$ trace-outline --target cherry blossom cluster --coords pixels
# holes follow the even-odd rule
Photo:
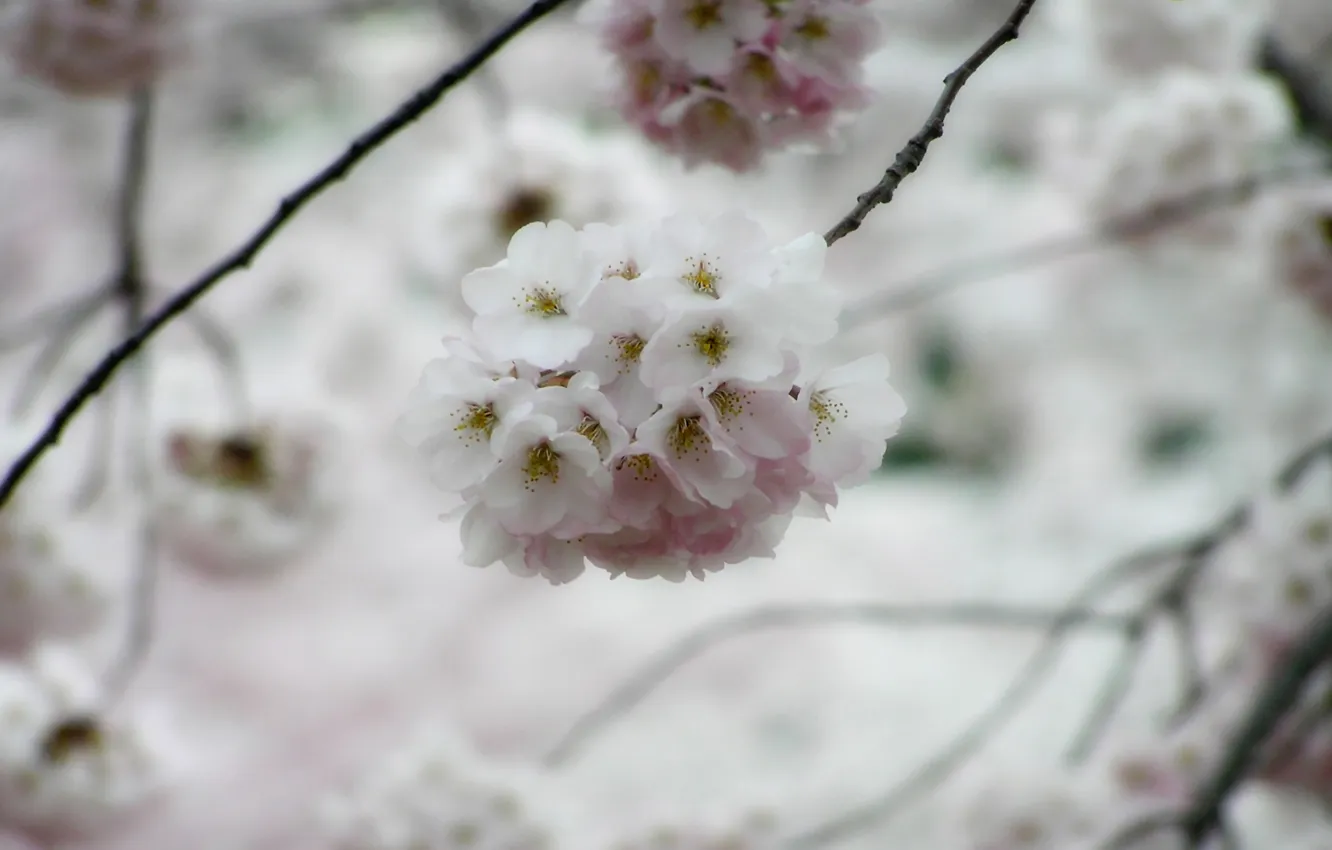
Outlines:
[[[27,74],[71,95],[82,96],[112,96],[123,94],[158,77],[180,49],[180,0],[18,0],[16,8],[6,11],[0,22],[0,35],[17,66]]]
[[[330,516],[333,506],[329,483],[326,434],[308,423],[268,423],[261,426],[216,433],[178,427],[167,439],[166,475],[156,504],[164,546],[184,563],[208,575],[220,577],[269,574],[302,550]]]
[[[43,845],[106,832],[139,813],[163,791],[169,775],[163,740],[144,722],[105,718],[98,710],[98,686],[83,661],[62,650],[44,645],[19,663],[0,664],[0,715],[6,720],[0,730],[0,820],[42,840]]]
[[[57,536],[40,522],[29,504],[21,502],[0,509],[0,653],[23,652],[40,640],[75,638],[90,634],[102,624],[112,608],[112,593],[105,576],[91,569],[62,550]]]
[[[1215,75],[1179,69],[1138,87],[1128,88],[1101,109],[1056,115],[1049,123],[1046,152],[1050,174],[1096,222],[1135,214],[1147,208],[1236,184],[1270,166],[1271,154],[1292,129],[1289,105],[1277,85],[1257,75]],[[1190,216],[1185,223],[1173,222],[1169,228],[1146,228],[1132,235],[1140,244],[1179,242],[1181,233],[1207,244],[1229,243],[1244,211],[1234,203],[1214,212]]]
[[[465,757],[459,747],[441,737],[433,736],[389,756],[346,793],[326,802],[320,813],[332,847],[338,850],[510,850],[541,850],[555,844],[543,817],[531,809],[530,795],[516,776],[508,776]]]
[[[682,157],[688,166],[711,161],[740,172],[755,168],[764,152],[798,143],[822,144],[828,140],[838,118],[847,111],[864,107],[867,92],[861,80],[863,60],[879,44],[880,28],[866,0],[596,0],[584,9],[586,19],[597,27],[624,75],[618,104],[626,118],[656,144]]]
[[[838,489],[867,481],[906,409],[888,382],[887,360],[879,355],[824,369],[814,359],[836,333],[840,299],[821,279],[826,245],[815,233],[775,247],[756,221],[732,212],[710,220],[675,215],[652,227],[591,224],[579,231],[563,221],[530,224],[516,232],[501,263],[469,273],[461,282],[463,298],[473,314],[470,337],[445,339],[449,356],[428,363],[398,430],[429,464],[436,486],[461,496],[463,561],[481,567],[502,561],[512,571],[561,583],[580,575],[588,561],[614,575],[681,580],[755,557],[771,557],[798,507],[824,514],[837,503]]]

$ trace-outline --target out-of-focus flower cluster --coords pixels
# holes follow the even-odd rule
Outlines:
[[[866,105],[868,92],[861,82],[863,60],[879,44],[880,28],[866,0],[599,0],[584,8],[585,19],[601,29],[603,41],[621,67],[623,82],[618,104],[625,117],[655,143],[681,156],[688,166],[711,161],[741,172],[756,167],[765,151],[800,143],[826,143],[840,114]]]
[[[1117,76],[1132,78],[1149,77],[1174,68],[1190,68],[1209,73],[1226,73],[1246,69],[1260,29],[1268,13],[1267,0],[1197,0],[1193,2],[1156,2],[1152,0],[1082,0],[1081,4],[1067,4],[1066,12],[1079,18],[1078,24],[1099,64]]]
[[[0,38],[20,70],[66,93],[79,96],[115,96],[154,80],[175,57],[181,46],[180,0],[18,0],[18,9],[6,10],[0,21]]]
[[[269,423],[257,428],[244,428],[222,433],[208,433],[182,428],[173,432],[167,442],[166,473],[158,503],[164,545],[185,563],[211,576],[244,576],[272,572],[304,547],[330,516],[333,509],[328,458],[328,434],[307,423]]]
[[[168,775],[162,745],[142,722],[106,718],[99,712],[97,683],[78,659],[56,648],[43,647],[19,663],[0,664],[0,716],[5,720],[0,732],[0,819],[46,840],[57,841],[104,831],[138,813],[158,796]]]
[[[553,845],[552,833],[542,816],[533,812],[529,795],[515,780],[464,757],[459,747],[441,739],[421,741],[392,755],[347,793],[326,803],[321,815],[336,850],[448,850],[452,848],[473,848],[477,850],[542,850]]]
[[[1292,132],[1289,106],[1277,85],[1253,74],[1219,75],[1181,69],[1136,87],[1127,88],[1102,109],[1056,115],[1051,122],[1048,152],[1051,174],[1096,222],[1128,216],[1160,204],[1197,197],[1209,190],[1221,191],[1272,166],[1277,145]],[[1215,212],[1189,216],[1185,227],[1146,226],[1130,235],[1142,243],[1179,242],[1181,234],[1212,245],[1232,240],[1239,205],[1225,204]]]
[[[838,489],[866,481],[904,413],[904,403],[888,384],[888,361],[879,355],[828,369],[817,368],[815,355],[836,334],[839,298],[821,279],[826,245],[816,233],[775,248],[758,224],[738,213],[709,220],[674,215],[654,227],[588,226],[580,231],[561,221],[529,224],[514,235],[504,261],[462,279],[463,298],[474,313],[471,339],[446,339],[450,357],[428,363],[399,431],[428,460],[436,485],[463,497],[464,561],[477,567],[503,561],[513,572],[566,582],[583,572],[585,559],[613,574],[681,580],[754,557],[771,557],[798,507],[836,505]]]

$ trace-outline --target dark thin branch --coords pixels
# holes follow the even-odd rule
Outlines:
[[[597,734],[632,710],[677,670],[715,646],[730,639],[764,630],[851,623],[868,623],[896,627],[959,627],[1024,629],[1075,628],[1122,631],[1128,627],[1127,618],[1086,610],[1048,610],[981,604],[963,604],[940,606],[901,606],[866,604],[824,604],[768,607],[727,618],[700,629],[673,644],[619,686],[596,707],[581,717],[543,759],[546,767],[558,767],[568,762]]]
[[[943,135],[946,118],[962,89],[974,73],[1004,45],[1018,38],[1021,26],[1034,7],[1036,0],[1019,0],[1013,11],[999,29],[964,62],[944,79],[944,89],[926,122],[898,153],[893,163],[875,186],[858,197],[856,207],[823,236],[829,246],[858,229],[872,210],[878,206],[891,202],[897,189],[903,181],[920,167],[932,143]]]
[[[68,425],[82,408],[106,386],[111,377],[159,331],[182,314],[223,279],[250,266],[258,254],[293,217],[324,191],[347,176],[360,162],[431,109],[449,91],[471,75],[520,32],[564,4],[568,0],[539,0],[462,59],[354,140],[345,151],[280,202],[275,212],[247,241],[171,297],[129,336],[107,353],[58,410],[38,438],[15,461],[0,483],[0,508],[7,503],[22,480],[45,453],[58,443]]]

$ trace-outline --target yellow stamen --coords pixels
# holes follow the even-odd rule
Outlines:
[[[721,0],[698,0],[684,12],[686,20],[697,30],[703,30],[722,22],[721,5]]]
[[[722,323],[718,321],[710,327],[690,335],[697,352],[713,367],[717,367],[724,361],[731,342],[730,337]]]
[[[619,354],[617,358],[621,366],[621,372],[626,371],[640,360],[646,341],[636,335],[616,335],[612,339],[619,349]]]
[[[812,40],[821,40],[829,37],[830,29],[828,20],[820,16],[813,15],[805,19],[796,29],[795,32],[805,38]]]
[[[489,440],[498,422],[498,417],[492,404],[481,405],[469,402],[454,430],[460,434],[463,440],[478,443],[484,440]]]
[[[831,433],[835,424],[845,417],[847,412],[844,404],[821,393],[816,392],[811,395],[809,403],[809,408],[814,417],[814,437],[816,441],[820,442]]]
[[[717,285],[720,281],[720,276],[711,268],[705,256],[696,261],[691,257],[688,261],[693,269],[681,276],[681,280],[699,293],[716,298],[720,297],[717,291]]]
[[[562,303],[559,293],[552,289],[541,287],[534,289],[524,297],[527,313],[544,318],[563,316],[567,315]]]
[[[746,395],[723,384],[710,394],[708,398],[720,421],[725,422],[737,418],[744,412],[747,406],[747,400]]]
[[[549,479],[551,483],[558,483],[560,472],[560,456],[548,443],[543,442],[529,449],[525,469],[527,484],[527,489],[531,490],[533,486],[543,479]]]
[[[582,421],[575,429],[575,433],[583,436],[591,442],[603,459],[609,454],[610,446],[609,436],[599,421],[590,415],[584,414]]]
[[[668,445],[672,448],[678,458],[690,453],[703,449],[710,444],[703,429],[700,415],[692,415],[679,418],[671,428],[667,436]]]

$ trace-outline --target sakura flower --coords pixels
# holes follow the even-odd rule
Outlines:
[[[766,11],[761,0],[658,0],[654,32],[663,50],[671,57],[687,64],[692,71],[701,74],[720,74],[726,71],[737,42],[757,41],[767,28]]]
[[[710,301],[726,301],[769,287],[777,263],[770,240],[761,225],[739,212],[729,212],[706,220],[686,215],[671,216],[663,221],[653,242],[647,267],[643,273],[645,283],[657,289],[664,303],[675,308],[709,306]]]
[[[1268,235],[1267,253],[1277,282],[1304,299],[1308,306],[1332,323],[1332,192],[1329,186],[1323,185],[1280,194],[1271,199],[1268,206],[1273,218]]]
[[[637,429],[636,437],[643,453],[650,454],[665,472],[677,480],[681,488],[690,498],[721,508],[729,507],[752,487],[754,471],[750,463],[718,438],[709,435],[707,425],[708,403],[698,390],[683,394],[672,404],[664,406]]]
[[[186,564],[214,577],[271,573],[303,550],[322,531],[335,512],[330,435],[322,425],[312,422],[284,422],[214,434],[185,428],[174,430],[167,441],[165,477],[157,508],[164,545]]]
[[[575,313],[597,279],[590,255],[585,251],[574,228],[561,220],[547,224],[536,222],[519,229],[510,240],[507,257],[497,265],[470,273],[462,281],[463,296],[469,308],[475,311],[474,330],[497,354],[544,368],[556,368],[575,358],[592,340],[592,331],[577,321]]]
[[[852,3],[831,3],[818,0],[798,0],[787,5],[776,37],[780,52],[786,60],[824,79],[854,78],[858,72],[857,61],[869,52],[880,39],[878,22],[870,9],[863,5]]]
[[[479,483],[500,462],[490,446],[496,428],[508,419],[513,408],[524,401],[533,389],[531,384],[510,375],[498,374],[465,357],[461,349],[455,349],[450,357],[433,360],[426,367],[409,403],[409,409],[397,421],[398,432],[405,442],[429,461],[433,481],[444,490],[459,492]]]
[[[141,721],[105,717],[98,711],[98,684],[81,660],[55,647],[42,647],[21,665],[0,665],[0,712],[7,720],[0,738],[0,818],[50,842],[105,834],[139,813],[165,790],[169,772],[163,738]]]
[[[753,458],[772,459],[798,457],[806,452],[811,444],[808,409],[791,396],[788,388],[751,386],[739,381],[722,381],[706,393],[707,405],[705,412],[708,430],[718,435],[741,452]]]
[[[493,473],[480,485],[481,502],[494,511],[501,526],[512,535],[536,535],[554,531],[559,525],[566,538],[577,537],[596,525],[604,514],[604,504],[610,489],[610,477],[601,460],[597,445],[588,436],[573,430],[564,430],[553,416],[528,411],[504,427],[496,439],[496,453],[500,460]]]
[[[603,43],[620,62],[623,84],[617,99],[624,116],[656,144],[681,157],[687,168],[709,161],[742,173],[759,166],[765,153],[797,143],[827,144],[844,115],[867,105],[867,91],[861,81],[863,60],[875,47],[880,34],[874,18],[859,0],[662,0],[619,3],[595,0],[584,8],[583,21],[600,29]]]
[[[766,380],[780,373],[784,365],[779,336],[772,329],[772,323],[763,314],[761,301],[754,299],[747,303],[741,301],[729,306],[689,310],[669,322],[652,337],[642,351],[640,372],[643,383],[657,391],[686,388],[706,380],[719,382],[731,379],[755,382]]]
[[[888,383],[888,362],[882,355],[872,355],[829,370],[806,384],[800,391],[800,401],[807,406],[814,419],[813,437],[807,464],[816,477],[846,486],[862,483],[880,463],[885,441],[897,432],[906,409],[904,402]]]

